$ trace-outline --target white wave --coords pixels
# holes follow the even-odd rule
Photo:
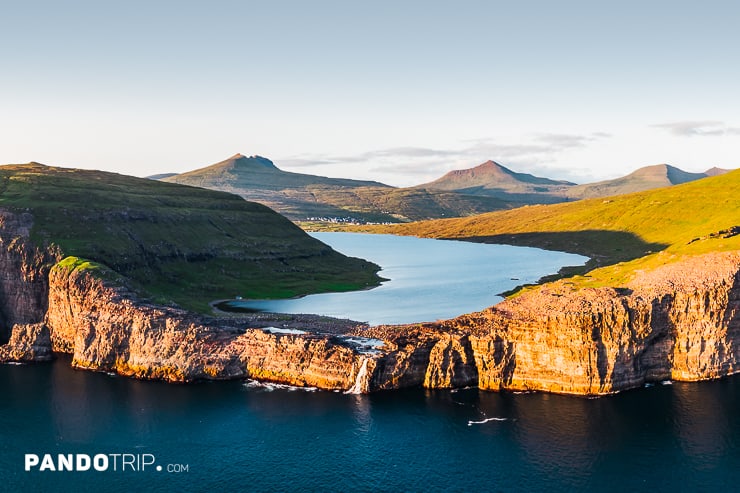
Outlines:
[[[273,334],[283,334],[302,335],[308,333],[302,330],[296,329],[292,329],[272,327],[265,327],[261,330]]]
[[[25,365],[25,363],[14,361],[10,361],[6,363],[6,364],[14,366],[20,366]]]
[[[508,421],[509,418],[491,417],[493,418],[487,418],[481,421],[468,421],[468,426],[471,426],[475,424],[484,424],[488,422],[495,421]]]
[[[361,337],[357,336],[353,337],[345,336],[339,336],[342,341],[351,345],[361,354],[369,355],[380,354],[380,348],[385,345],[385,342],[379,339]]]
[[[284,384],[269,382],[263,382],[249,379],[243,385],[248,388],[262,390],[267,392],[271,392],[275,390],[299,391],[314,392],[318,390],[316,387],[302,387]]]
[[[672,385],[673,383],[672,381],[668,380],[664,381],[662,381],[661,384],[664,385]]]

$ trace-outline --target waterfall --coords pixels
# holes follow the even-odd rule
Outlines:
[[[368,370],[368,364],[369,358],[364,358],[363,356],[361,366],[356,378],[354,385],[350,389],[345,392],[348,394],[358,394],[367,393],[369,389],[370,376]]]

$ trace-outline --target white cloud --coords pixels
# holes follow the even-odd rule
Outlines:
[[[710,120],[704,121],[681,121],[650,125],[652,127],[662,129],[667,131],[674,135],[683,137],[706,136],[713,136],[736,135],[740,134],[740,128],[732,127],[728,126],[725,122]]]
[[[395,177],[406,184],[418,184],[437,178],[447,171],[473,167],[490,159],[519,172],[526,172],[552,178],[574,180],[572,169],[546,167],[543,163],[553,162],[556,156],[567,151],[584,147],[597,140],[611,138],[610,134],[597,132],[583,135],[547,133],[530,135],[520,143],[510,143],[488,138],[463,141],[463,146],[456,149],[450,149],[423,147],[397,147],[373,150],[354,155],[335,156],[323,155],[303,156],[279,160],[278,166],[299,168],[312,167],[325,170],[360,164],[368,174],[364,179],[378,179],[379,174]]]

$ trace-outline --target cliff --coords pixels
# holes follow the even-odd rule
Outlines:
[[[60,253],[57,248],[41,249],[32,245],[29,239],[31,229],[33,225],[33,216],[28,213],[11,213],[0,209],[0,342],[6,342],[11,335],[12,327],[16,324],[26,324],[40,321],[46,311],[48,286],[48,270],[60,259]]]
[[[58,261],[58,251],[41,251],[30,245],[29,236],[32,217],[5,213],[2,225],[2,315],[9,330],[9,343],[0,346],[0,361],[49,360],[53,351],[71,354],[74,367],[117,373],[138,378],[183,382],[205,379],[248,378],[352,392],[366,392],[407,387],[448,388],[475,386],[489,390],[532,390],[591,395],[606,394],[661,380],[704,380],[734,374],[740,367],[740,252],[713,253],[686,258],[637,275],[623,287],[578,289],[568,281],[553,282],[483,311],[432,324],[368,327],[311,317],[291,321],[267,316],[214,318],[148,302],[122,276],[104,266],[72,257]]]
[[[560,281],[500,304],[488,310],[443,323],[440,329],[468,330],[479,373],[478,385],[483,389],[538,390],[566,393],[597,395],[614,392],[661,380],[705,380],[733,374],[740,370],[740,253],[728,252],[689,258],[652,271],[639,273],[625,288],[574,289],[567,281]]]

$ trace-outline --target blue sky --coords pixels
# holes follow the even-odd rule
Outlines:
[[[0,2],[0,163],[37,161],[62,166],[102,169],[141,176],[162,172],[180,172],[211,164],[238,152],[268,156],[282,169],[308,173],[379,180],[396,186],[423,183],[451,169],[471,167],[490,158],[519,171],[582,182],[623,175],[641,166],[666,162],[690,171],[740,166],[740,72],[740,8],[731,2],[631,1],[609,2],[520,2],[474,1],[446,2],[248,1]]]

